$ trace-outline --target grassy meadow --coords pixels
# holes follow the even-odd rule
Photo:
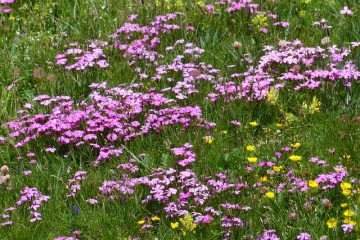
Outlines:
[[[0,240],[35,239],[82,240],[105,239],[269,239],[330,240],[360,239],[360,2],[356,0],[210,0],[206,1],[186,0],[0,0]]]

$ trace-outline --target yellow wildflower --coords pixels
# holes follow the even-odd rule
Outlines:
[[[194,222],[191,214],[189,214],[184,217],[185,218],[180,218],[180,222],[181,222],[183,229],[182,227],[182,232],[184,236],[188,233],[186,232],[193,232],[197,226]]]
[[[160,221],[160,218],[158,216],[154,216],[150,219],[153,221]]]
[[[182,1],[180,0],[176,0],[175,5],[176,7],[181,9],[182,7],[183,9],[184,5]]]
[[[305,17],[307,13],[305,10],[300,10],[299,14],[301,18],[302,17]]]
[[[347,209],[349,210],[344,211],[343,215],[347,217],[351,217],[355,215],[355,213],[351,210]]]
[[[253,145],[248,145],[247,147],[246,145],[246,150],[251,152],[254,151],[255,151],[255,146]]]
[[[317,188],[318,187],[318,183],[316,181],[312,180],[311,179],[308,183],[309,187],[313,188]]]
[[[284,168],[281,166],[274,166],[272,167],[275,172],[282,172],[280,171]]]
[[[345,196],[350,196],[352,193],[352,187],[351,183],[346,182],[342,182],[340,185],[341,191],[342,189],[342,194]]]
[[[261,183],[262,182],[266,182],[269,181],[267,176],[264,176],[260,178]]]
[[[141,220],[137,222],[139,225],[143,225],[145,222],[145,220]]]
[[[176,223],[171,223],[171,228],[174,229],[178,228],[179,226],[179,222],[174,222]]]
[[[206,6],[205,5],[205,2],[203,1],[197,1],[197,4],[202,7]]]
[[[352,193],[351,189],[344,189],[343,188],[342,193],[344,196],[348,196],[352,195]]]
[[[321,102],[317,100],[319,99],[316,98],[316,96],[314,96],[308,110],[310,110],[308,111],[312,114],[316,112],[319,112],[320,110]]]
[[[254,163],[257,162],[257,157],[248,157],[247,159],[250,163]]]
[[[346,182],[342,182],[340,185],[340,187],[342,190],[347,189],[351,189],[352,187],[351,183]]]
[[[334,218],[330,218],[327,222],[327,224],[328,228],[332,228],[331,229],[336,227],[337,223],[337,220]]]
[[[259,14],[258,14],[254,17],[253,17],[251,21],[253,25],[254,25],[257,30],[261,30],[263,28],[267,27],[268,23],[267,25],[268,18],[265,14],[261,13]]]
[[[292,161],[296,161],[294,162],[299,161],[303,158],[300,156],[296,155],[292,155],[288,158]]]
[[[342,203],[341,206],[343,208],[345,208],[349,205],[346,203]]]
[[[274,87],[271,87],[269,92],[266,95],[267,99],[270,104],[275,105],[277,103],[278,99],[278,95],[279,95],[277,91],[276,91]]]
[[[296,121],[297,119],[297,118],[294,114],[290,113],[285,113],[285,119],[286,123],[290,123]]]
[[[298,141],[297,143],[291,144],[291,147],[295,148],[299,148],[301,145]]]
[[[271,199],[273,199],[275,197],[275,193],[271,191],[265,193],[266,198]]]
[[[355,221],[349,217],[345,217],[347,218],[344,218],[343,223],[348,224],[356,225],[356,221]]]
[[[215,139],[211,136],[207,136],[203,137],[204,141],[209,144],[212,144],[214,140]]]
[[[259,125],[257,121],[253,121],[249,123],[251,126],[255,127]]]

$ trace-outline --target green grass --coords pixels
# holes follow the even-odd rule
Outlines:
[[[27,146],[27,150],[38,153],[36,166],[29,166],[26,160],[16,160],[23,152],[14,148],[11,142],[0,146],[0,165],[8,165],[10,169],[12,191],[0,185],[0,211],[15,204],[19,197],[19,191],[25,186],[37,187],[42,193],[52,198],[41,207],[43,221],[30,225],[28,212],[24,206],[12,216],[13,226],[0,229],[0,239],[51,239],[60,235],[71,235],[71,230],[81,229],[80,239],[125,239],[138,236],[144,239],[221,239],[220,218],[208,225],[200,225],[193,234],[183,236],[180,231],[170,229],[171,219],[167,219],[160,206],[154,204],[144,205],[140,203],[147,190],[138,188],[134,197],[114,201],[103,199],[99,205],[91,206],[84,200],[96,196],[103,181],[119,177],[113,170],[120,162],[124,162],[134,154],[146,153],[147,157],[140,173],[147,174],[156,167],[175,167],[175,159],[169,150],[188,142],[193,144],[198,159],[191,168],[200,176],[213,176],[219,171],[227,173],[230,179],[251,178],[244,170],[247,154],[245,145],[253,144],[257,146],[256,155],[263,160],[271,160],[275,152],[283,146],[299,141],[302,145],[296,153],[306,159],[312,156],[318,156],[334,165],[340,161],[346,166],[351,176],[359,180],[360,160],[360,122],[355,120],[360,114],[360,86],[357,82],[349,91],[340,86],[330,89],[320,89],[315,91],[285,92],[280,94],[279,102],[276,106],[263,102],[247,103],[241,100],[226,104],[220,102],[213,104],[202,100],[210,90],[210,86],[203,84],[200,93],[180,104],[187,105],[199,105],[203,110],[203,118],[218,124],[212,132],[194,127],[182,132],[178,127],[170,127],[159,133],[153,133],[136,139],[125,144],[129,151],[119,158],[114,158],[96,168],[90,166],[96,155],[89,149],[74,151],[67,159],[58,154],[46,154],[39,148],[46,143],[37,142]],[[249,28],[248,13],[205,15],[195,1],[184,0],[184,9],[177,9],[173,4],[169,10],[165,4],[155,6],[154,1],[145,1],[145,5],[123,0],[67,0],[49,1],[25,0],[14,3],[11,15],[0,14],[0,135],[5,136],[9,133],[5,123],[16,117],[23,104],[40,94],[67,95],[79,100],[86,98],[90,92],[89,83],[106,81],[112,86],[140,81],[118,52],[108,53],[111,67],[104,69],[94,68],[82,72],[67,71],[54,63],[55,55],[64,51],[69,43],[76,41],[85,46],[88,39],[105,39],[133,13],[138,13],[140,22],[147,23],[157,15],[178,10],[186,14],[180,18],[183,24],[196,26],[195,32],[177,31],[163,38],[161,48],[171,45],[177,39],[186,39],[207,51],[201,60],[223,71],[224,75],[228,75],[227,65],[235,65],[238,71],[244,71],[247,67],[242,60],[246,52],[256,61],[263,53],[263,45],[276,45],[280,39],[292,40],[299,39],[307,46],[318,46],[327,33],[311,24],[325,17],[333,27],[329,34],[331,45],[348,46],[351,41],[360,41],[360,6],[358,0],[321,1],[313,0],[309,5],[300,0],[256,1],[277,14],[282,21],[289,21],[292,25],[287,29],[278,29],[271,27],[268,34],[259,34]],[[347,237],[341,234],[340,225],[336,231],[327,228],[326,221],[331,217],[342,216],[340,204],[347,200],[337,189],[330,193],[318,192],[312,211],[305,211],[302,206],[313,193],[297,194],[280,194],[275,201],[265,199],[256,192],[244,192],[237,196],[223,194],[210,201],[221,203],[227,200],[251,206],[253,210],[240,216],[248,223],[246,228],[234,231],[233,240],[252,236],[254,240],[265,229],[276,229],[281,239],[294,239],[299,232],[310,232],[315,240],[324,235],[328,235],[329,239],[356,239],[360,237],[359,230]],[[89,172],[76,199],[66,199],[66,182],[80,168]],[[320,113],[305,115],[300,113],[302,101],[310,102],[313,96],[317,96],[322,104]],[[141,232],[137,222],[146,216],[159,215],[161,221],[149,232]],[[36,79],[32,72],[40,68],[49,74],[54,74],[54,79]],[[304,176],[311,176],[322,171],[305,162],[303,172]],[[353,17],[340,16],[338,12],[346,4],[355,12]],[[322,207],[321,198],[330,196],[334,207],[329,211]],[[355,196],[349,201],[357,212],[356,219],[360,220],[358,200]],[[359,68],[360,51],[356,50],[351,57]],[[292,122],[285,122],[285,113],[293,113],[297,119]],[[209,134],[215,138],[213,144],[206,144],[202,137]],[[239,120],[244,127],[236,128],[229,123],[234,119]],[[161,89],[169,83],[161,82],[147,84]],[[295,211],[299,214],[295,221],[291,221],[288,216],[291,211]],[[258,128],[250,128],[248,123],[256,120],[261,124]],[[241,41],[242,48],[237,50],[232,47],[234,41]],[[172,52],[161,61],[167,62],[178,54]],[[34,172],[27,177],[21,173],[28,168]],[[16,80],[14,90],[8,92],[7,87]],[[339,160],[344,154],[352,155],[350,160]],[[73,212],[73,205],[79,206],[79,215]],[[285,127],[278,129],[274,124],[283,122]],[[336,148],[334,155],[328,153],[328,148]],[[262,206],[270,206],[267,210]]]

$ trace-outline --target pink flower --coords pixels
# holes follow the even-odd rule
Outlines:
[[[0,223],[0,226],[8,226],[13,225],[13,221],[5,221],[7,222]]]
[[[98,200],[90,198],[91,199],[87,199],[86,202],[92,205],[94,205],[98,203]]]
[[[354,229],[354,225],[352,224],[345,224],[341,225],[342,228],[344,233],[347,234],[347,233],[351,233]]]
[[[202,223],[206,223],[207,224],[213,221],[213,217],[212,216],[207,214],[208,215],[203,216]]]
[[[347,7],[349,6],[344,6],[344,7],[340,12],[340,14],[345,15],[353,15],[353,12]]]
[[[22,173],[26,176],[32,174],[32,171],[30,170],[24,170]]]
[[[54,147],[49,147],[45,148],[45,151],[48,152],[54,153],[56,150],[56,148]]]

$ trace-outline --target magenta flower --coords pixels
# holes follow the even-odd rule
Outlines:
[[[310,234],[305,232],[301,233],[295,238],[298,240],[311,240],[312,239]]]
[[[349,6],[344,6],[344,7],[340,12],[340,14],[345,15],[351,15],[349,16],[353,15],[353,12],[347,7]]]

